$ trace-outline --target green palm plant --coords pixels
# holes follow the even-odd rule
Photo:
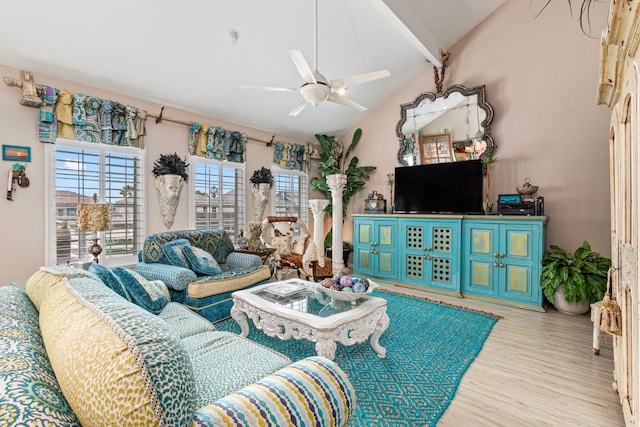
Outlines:
[[[369,173],[377,168],[374,166],[359,166],[359,160],[357,156],[349,157],[353,152],[360,140],[362,135],[362,131],[359,127],[354,133],[351,143],[345,151],[342,143],[338,142],[334,136],[329,136],[322,134],[315,135],[321,147],[320,160],[318,163],[318,168],[322,178],[315,177],[311,179],[310,184],[313,189],[321,191],[329,201],[329,203],[325,211],[333,216],[333,206],[331,202],[331,191],[326,181],[327,176],[335,174],[342,174],[346,175],[346,182],[343,193],[342,218],[346,216],[347,205],[354,194],[362,188],[369,177]],[[330,247],[332,234],[330,230],[325,239],[325,247]]]

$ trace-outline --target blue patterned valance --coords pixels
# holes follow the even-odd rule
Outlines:
[[[56,138],[60,138],[122,146],[133,146],[139,148],[144,148],[146,112],[135,107],[121,104],[113,101],[71,92],[43,85],[37,85],[37,91],[43,102],[40,107],[40,112],[38,120],[39,138],[40,142],[55,143]]]
[[[303,171],[308,172],[310,164],[310,154],[311,150],[309,146],[300,145],[288,142],[281,142],[279,141],[275,143],[275,149],[273,158],[273,162],[279,165],[282,169]]]
[[[236,131],[227,130],[220,127],[211,126],[193,122],[190,127],[188,146],[190,154],[212,159],[222,160],[226,160],[238,163],[245,163],[245,158],[247,138],[246,134]]]

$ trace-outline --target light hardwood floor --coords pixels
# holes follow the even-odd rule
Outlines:
[[[383,287],[496,314],[505,317],[497,322],[477,358],[465,374],[448,409],[439,421],[438,426],[510,426],[625,426],[618,395],[612,389],[613,370],[612,339],[605,333],[601,334],[600,356],[592,353],[592,325],[589,314],[582,316],[573,316],[559,313],[551,306],[545,314],[466,298],[456,298],[380,283]]]

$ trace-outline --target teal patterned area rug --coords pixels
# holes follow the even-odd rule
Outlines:
[[[478,312],[417,298],[375,290],[374,295],[388,300],[387,312],[390,318],[390,325],[378,342],[387,349],[386,359],[380,359],[371,348],[368,341],[352,346],[338,345],[335,360],[348,375],[356,390],[357,405],[348,425],[353,426],[434,426],[445,411],[453,398],[462,377],[480,351],[499,316]],[[282,353],[295,361],[315,354],[314,343],[304,340],[283,341],[265,336],[250,322],[250,339]],[[240,327],[231,319],[216,323],[216,329],[240,333]]]

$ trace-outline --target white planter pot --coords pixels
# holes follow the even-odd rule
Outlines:
[[[564,286],[560,285],[556,290],[554,294],[554,298],[555,300],[554,305],[556,309],[560,312],[565,314],[576,315],[581,315],[586,313],[590,309],[590,305],[588,301],[579,301],[570,303],[565,299],[564,294]]]

